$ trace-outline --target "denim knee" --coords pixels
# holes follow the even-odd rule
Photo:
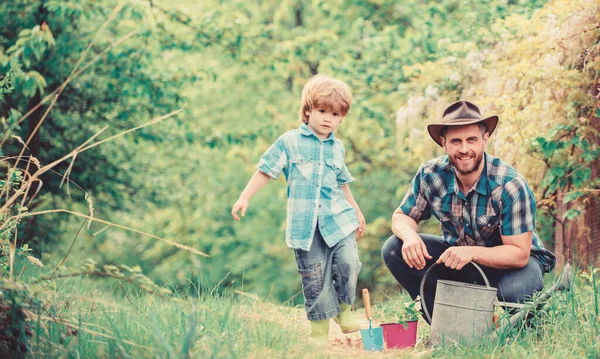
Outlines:
[[[404,263],[402,256],[401,249],[402,248],[401,243],[397,236],[393,235],[387,239],[382,248],[381,253],[383,259],[385,264],[389,266],[389,263],[394,262],[400,261]]]
[[[323,282],[323,271],[321,263],[317,263],[312,265],[304,267],[299,267],[298,270],[302,278],[302,283],[303,293],[305,300],[305,306],[310,307],[322,292],[324,283]]]
[[[498,283],[498,298],[507,302],[521,303],[530,298],[536,292],[542,290],[544,285],[543,278],[543,268],[535,258],[530,258],[527,266],[521,269],[511,271],[502,277]]]

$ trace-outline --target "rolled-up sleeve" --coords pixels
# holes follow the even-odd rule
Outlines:
[[[345,149],[342,145],[342,152],[343,156],[342,167],[337,176],[337,181],[340,186],[346,185],[355,181],[345,163]]]
[[[421,181],[422,177],[422,168],[419,168],[419,170],[413,179],[399,208],[404,214],[409,216],[415,220],[418,223],[423,220],[429,219],[431,216],[431,212],[428,200],[427,200],[422,191]]]
[[[278,178],[281,173],[286,166],[287,162],[287,154],[284,146],[283,139],[280,137],[276,142],[272,144],[262,156],[257,166],[257,170],[265,174],[274,179]]]
[[[351,175],[347,167],[344,162],[341,170],[338,175],[337,178],[338,184],[341,186],[349,184],[355,181],[355,178],[351,176]]]

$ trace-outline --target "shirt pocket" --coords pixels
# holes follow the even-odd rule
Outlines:
[[[443,202],[441,198],[431,198],[430,201],[430,206],[432,214],[442,223],[449,222],[453,222],[452,204]]]
[[[482,239],[486,240],[494,235],[494,232],[498,231],[499,225],[499,220],[498,216],[494,215],[482,215],[477,218],[476,223],[477,221],[477,227]]]
[[[334,159],[326,159],[325,162],[326,163],[325,170],[323,176],[324,176],[323,181],[323,185],[332,188],[339,187],[338,180],[337,181],[338,176],[342,170],[343,166],[343,163]]]
[[[311,180],[313,175],[313,163],[309,160],[301,156],[294,156],[290,158],[290,180]]]

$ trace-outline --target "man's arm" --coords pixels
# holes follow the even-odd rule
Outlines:
[[[425,245],[421,238],[417,232],[418,224],[414,219],[406,215],[398,207],[392,217],[392,231],[399,239],[403,241],[402,250],[402,256],[404,260],[410,268],[414,267],[420,270],[424,268],[427,260],[432,258],[429,254]]]
[[[459,270],[471,261],[489,267],[499,269],[516,269],[525,267],[529,260],[532,243],[532,231],[517,235],[507,236],[501,235],[502,245],[493,247],[471,246],[459,246],[448,248],[438,259],[437,263],[443,263],[450,268]]]
[[[238,199],[234,205],[233,205],[231,213],[233,218],[238,221],[241,220],[236,212],[241,211],[242,218],[244,216],[247,208],[249,200],[272,178],[257,170],[250,180]]]
[[[361,211],[350,189],[349,184],[346,184],[341,187],[344,193],[345,198],[351,206],[355,208],[359,225],[357,229],[357,237],[360,238],[364,233],[366,222],[364,216]]]

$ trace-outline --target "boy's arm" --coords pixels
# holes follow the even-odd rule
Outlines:
[[[239,222],[240,218],[236,212],[241,211],[242,218],[243,216],[244,218],[249,200],[272,178],[267,175],[257,170],[252,177],[241,194],[239,198],[233,206],[231,211],[232,217]]]
[[[345,198],[351,206],[355,208],[359,225],[357,229],[357,237],[360,238],[364,234],[366,223],[364,216],[361,211],[357,203],[352,194],[350,189],[349,184],[341,186],[344,193]]]

